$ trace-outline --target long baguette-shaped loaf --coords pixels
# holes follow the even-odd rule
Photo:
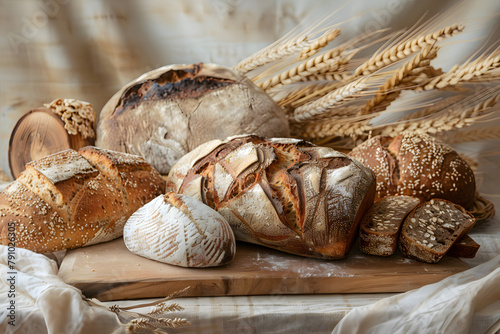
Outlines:
[[[26,164],[26,171],[21,173],[15,181],[0,194],[0,240],[3,245],[13,244],[17,247],[29,249],[36,252],[43,253],[86,246],[114,239],[122,235],[124,225],[129,216],[142,206],[160,194],[165,192],[165,183],[160,174],[141,157],[92,147],[86,147],[77,151],[69,149]]]

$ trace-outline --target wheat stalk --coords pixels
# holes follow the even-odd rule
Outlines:
[[[304,121],[316,116],[324,113],[330,110],[335,106],[340,104],[350,97],[364,89],[366,87],[366,83],[369,77],[362,77],[346,85],[339,88],[315,101],[311,102],[299,107],[294,110],[294,116],[296,121]]]
[[[376,109],[379,111],[384,109],[399,96],[401,90],[407,87],[413,86],[413,80],[421,74],[417,69],[430,65],[430,60],[434,59],[437,55],[438,47],[436,47],[432,44],[423,48],[413,59],[400,68],[389,78],[386,81],[379,89],[372,99],[368,101],[360,113],[364,115],[374,111],[375,107],[381,105],[384,101],[383,108]]]
[[[256,85],[265,90],[281,85],[291,84],[297,82],[302,81],[305,77],[316,74],[325,69],[332,72],[337,71],[340,67],[348,62],[354,56],[356,52],[345,53],[344,47],[338,47],[325,52],[322,54],[311,59],[305,61],[296,66],[256,84]]]
[[[465,130],[455,131],[454,133],[446,135],[442,139],[446,141],[447,143],[452,144],[485,140],[500,140],[500,126],[496,126],[492,127],[481,127],[477,129]]]
[[[244,74],[251,71],[259,67],[272,62],[277,61],[305,49],[311,45],[311,41],[309,41],[307,35],[303,35],[291,40],[287,40],[277,45],[258,52],[242,61],[233,67],[232,69]]]
[[[498,70],[500,67],[500,56],[498,50],[485,58],[481,57],[475,61],[461,66],[455,65],[450,71],[439,76],[433,79],[423,87],[421,88],[422,90],[441,89],[461,83],[466,82],[479,77],[487,75],[492,72],[498,75]],[[487,79],[491,79],[491,75],[490,77]]]
[[[304,60],[310,57],[318,52],[323,48],[330,42],[340,35],[341,31],[340,29],[332,29],[327,31],[322,35],[316,39],[311,41],[310,45],[304,48],[301,52],[298,57],[299,60]]]
[[[492,112],[492,108],[497,103],[500,98],[500,93],[496,93],[496,94],[482,102],[477,104],[472,107],[462,109],[458,107],[445,109],[444,111],[427,118],[402,122],[392,125],[387,125],[382,128],[371,128],[372,131],[376,130],[383,135],[395,135],[404,131],[424,132],[427,133],[435,134],[456,129],[460,129],[472,125],[479,117],[484,116]]]
[[[460,24],[454,24],[435,32],[406,41],[393,46],[388,49],[373,56],[355,70],[354,74],[355,76],[368,75],[386,66],[401,60],[407,57],[413,53],[419,51],[423,48],[433,45],[438,41],[452,36],[463,31],[464,26]]]

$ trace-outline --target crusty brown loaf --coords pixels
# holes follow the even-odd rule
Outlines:
[[[419,198],[408,196],[387,196],[376,202],[372,206],[367,212],[363,218],[360,225],[360,250],[366,254],[382,256],[388,256],[393,254],[397,248],[399,239],[399,235],[403,222],[406,217],[420,202]]]
[[[230,224],[237,239],[266,246],[298,255],[330,259],[344,258],[357,236],[360,219],[373,202],[375,187],[375,176],[371,170],[348,156],[329,148],[318,147],[304,141],[289,139],[267,139],[255,136],[241,136],[223,141],[217,140],[204,144],[182,158],[172,169],[169,175],[171,185],[176,191],[199,199],[219,212]]]
[[[418,197],[425,201],[435,198],[443,198],[467,208],[471,207],[474,201],[476,190],[475,180],[473,172],[467,163],[447,144],[428,135],[407,132],[395,137],[381,136],[373,137],[352,150],[349,155],[372,169],[377,177],[377,191],[375,201],[388,195],[400,194]]]
[[[27,164],[26,169],[15,181],[0,194],[0,236],[2,244],[9,244],[8,231],[9,223],[15,225],[15,246],[43,253],[85,246],[114,239],[121,236],[126,219],[141,206],[165,191],[165,182],[156,170],[146,163],[143,158],[127,154],[105,150],[94,147],[85,147],[77,151],[69,149]]]
[[[408,215],[403,224],[400,236],[400,248],[404,255],[410,258],[429,263],[436,263],[445,255],[453,244],[467,234],[474,225],[475,221],[474,217],[462,207],[448,201],[441,199],[433,199],[419,205]]]

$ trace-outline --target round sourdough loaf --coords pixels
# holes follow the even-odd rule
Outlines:
[[[174,265],[185,267],[211,267],[225,265],[235,256],[235,238],[230,226],[220,214],[198,200],[182,195],[170,192],[164,195],[160,195],[139,209],[130,217],[125,225],[123,236],[126,247],[132,252],[147,258]]]
[[[122,235],[124,224],[130,215],[146,203],[165,191],[165,182],[159,173],[142,158],[137,156],[90,147],[85,147],[77,151],[68,149],[29,163],[17,179],[0,194],[0,240],[3,245],[15,244],[15,247],[25,248],[40,253],[44,253],[90,245],[111,240]]]
[[[325,147],[319,147],[307,142],[293,139],[267,139],[256,136],[242,136],[228,139],[224,141],[216,140],[203,144],[182,158],[173,167],[169,174],[170,186],[178,192],[194,197],[216,210],[229,222],[237,239],[262,245],[298,255],[329,259],[339,259],[345,256],[355,240],[360,219],[373,202],[375,187],[375,176],[370,169],[344,154]]]
[[[282,109],[261,89],[245,76],[222,66],[211,64],[194,64],[192,65],[172,65],[159,68],[145,74],[125,86],[114,95],[101,110],[97,128],[97,137],[96,146],[142,156],[162,174],[167,174],[174,163],[181,157],[202,143],[215,139],[223,139],[230,136],[253,133],[258,135],[274,137],[279,136],[287,137],[289,133],[288,122]]]
[[[383,136],[376,136],[366,141],[353,149],[349,155],[369,167],[375,172],[377,179],[377,191],[375,201],[389,195],[405,195],[417,197],[424,201],[434,198],[442,198],[467,208],[471,207],[475,199],[476,187],[474,174],[469,165],[447,144],[429,135],[406,132],[395,137]]]

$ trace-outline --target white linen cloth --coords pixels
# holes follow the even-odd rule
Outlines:
[[[83,300],[80,290],[66,284],[57,276],[58,269],[56,262],[43,255],[19,248],[15,249],[14,265],[11,269],[8,259],[8,247],[0,244],[0,333],[41,334],[49,333],[54,334],[96,334],[101,333],[118,334],[125,333],[124,328],[120,326],[114,313],[102,309],[91,307]],[[9,318],[11,305],[15,306],[15,312]],[[8,321],[14,321],[15,326],[11,325]]]

